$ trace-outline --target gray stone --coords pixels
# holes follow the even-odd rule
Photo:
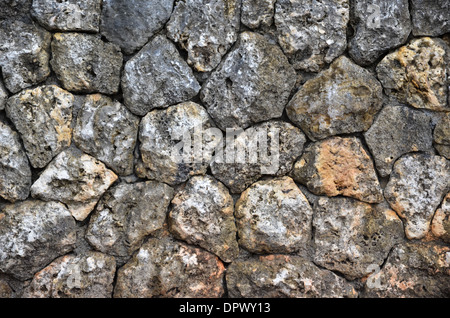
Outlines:
[[[0,81],[0,111],[4,109],[8,98],[8,93],[1,80]]]
[[[103,0],[102,8],[101,27],[100,25],[101,32],[108,40],[120,46],[123,52],[128,55],[143,47],[156,32],[161,29],[170,17],[172,11],[174,0]]]
[[[439,119],[434,131],[433,138],[434,136],[435,147],[441,155],[450,160],[450,113],[443,113]]]
[[[2,0],[2,4],[0,7],[0,20],[20,20],[28,22],[31,20],[28,15],[32,4],[32,0]]]
[[[413,36],[439,36],[450,31],[450,2],[447,0],[411,0],[411,12],[413,28]]]
[[[260,34],[249,32],[242,32],[238,41],[233,49],[211,75],[202,87],[201,98],[215,122],[223,130],[230,128],[246,128],[253,124],[281,116],[295,82],[295,71],[282,52],[277,46],[270,43]]]
[[[248,27],[254,29],[265,26],[266,27],[272,25],[275,11],[275,4],[276,0],[242,0],[241,15],[241,22]]]
[[[132,58],[125,65],[124,73],[122,79],[122,86],[125,105],[135,114],[141,116],[145,115],[154,108],[165,107],[187,101],[195,96],[200,91],[200,86],[194,76],[192,71],[180,55],[174,44],[163,36],[157,36]]]
[[[20,203],[8,205],[0,211],[0,254],[0,271],[4,273],[12,275],[21,280],[31,279],[35,273],[56,258],[69,252],[73,249],[76,241],[75,225],[75,221],[68,210],[63,204],[54,202],[29,201],[25,201]]]
[[[444,199],[440,208],[436,212],[433,219],[431,226],[432,232],[435,236],[443,240],[448,243],[450,243],[450,193],[448,193]]]

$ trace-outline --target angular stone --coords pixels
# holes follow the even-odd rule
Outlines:
[[[270,180],[259,181],[243,192],[236,204],[236,209],[235,214],[239,240],[239,245],[251,252],[260,254],[267,253],[290,253],[302,250],[309,244],[311,237],[311,232],[312,210],[306,198],[296,185],[292,179],[287,177]]]
[[[352,199],[340,197],[334,198],[320,197],[314,205],[314,216],[313,220],[315,253],[313,262],[330,270],[341,272],[347,278],[352,280],[366,276],[373,271],[373,266],[381,266],[393,246],[403,240],[404,234],[402,223],[394,211],[390,210],[387,204],[372,205]]]
[[[78,148],[100,160],[113,170],[120,175],[129,175],[133,173],[134,150],[136,146],[139,122],[139,118],[131,113],[127,108],[117,101],[103,95],[97,94],[87,96],[81,109],[78,113],[78,117],[74,131],[74,141]]]
[[[8,126],[0,121],[0,196],[5,199],[12,202],[20,200],[25,200],[29,194],[32,181],[31,178],[31,172],[28,160],[20,142],[19,135]]]
[[[50,53],[51,34],[44,29],[32,23],[25,23],[19,20],[10,21],[6,20],[0,21],[0,65],[5,86],[11,93],[16,93],[23,89],[44,81],[50,74],[49,59]]]
[[[446,145],[436,144],[435,147],[439,154],[444,157],[450,160],[450,145]]]
[[[74,100],[74,96],[70,93],[54,85],[50,85],[25,90],[16,95],[12,96],[8,101],[6,108],[6,113],[8,117],[14,124],[21,136],[29,159],[31,164],[34,168],[43,168],[57,155],[65,148],[71,145],[72,131],[72,113]]]
[[[110,41],[120,46],[123,52],[128,55],[133,53],[145,45],[152,36],[160,29],[161,29],[170,17],[172,11],[174,0],[104,0],[102,6],[101,33]]]
[[[12,275],[21,280],[31,279],[35,273],[56,258],[69,252],[73,249],[76,241],[75,221],[69,212],[63,204],[54,202],[29,201],[26,201],[15,204],[8,205],[0,211],[0,253],[0,271],[4,273]]]
[[[4,109],[8,98],[8,93],[1,80],[0,81],[0,111]]]
[[[362,65],[368,65],[373,63],[386,52],[405,43],[411,31],[412,26],[410,18],[408,0],[377,0],[369,2],[362,0],[357,0],[352,7],[352,16],[351,23],[356,33],[349,43],[349,53],[353,60]]]
[[[403,155],[410,152],[427,151],[432,151],[432,117],[421,111],[412,109],[405,106],[400,106],[386,105],[377,117],[370,129],[364,135],[365,139],[372,154],[378,171],[382,177],[387,177],[391,172],[395,161]]]
[[[450,193],[448,193],[444,199],[440,208],[436,212],[433,219],[431,226],[432,232],[435,236],[443,240],[448,243],[450,243]]]
[[[246,128],[253,124],[281,116],[295,82],[295,72],[281,50],[277,46],[270,43],[260,34],[249,32],[242,32],[234,48],[216,69],[203,85],[200,97],[218,126],[223,130],[227,128]]]
[[[79,93],[88,93],[99,92],[105,94],[114,94],[118,92],[120,81],[120,75],[122,64],[122,55],[118,46],[111,43],[103,42],[98,36],[89,34],[77,33],[57,33],[53,35],[52,48],[52,59],[50,63],[58,78],[67,90]]]
[[[375,115],[382,108],[382,87],[376,78],[367,70],[353,63],[343,55],[333,63],[330,68],[322,72],[316,77],[307,81],[294,96],[286,108],[288,117],[307,134],[310,139],[315,140],[324,139],[333,135],[359,132],[369,130]]]
[[[450,3],[445,0],[411,0],[411,12],[413,28],[413,36],[438,36],[450,32]]]
[[[226,278],[229,295],[232,298],[333,298],[356,298],[358,295],[352,286],[344,279],[329,271],[321,269],[308,260],[297,256],[285,255],[268,255],[266,256],[254,256],[246,258],[241,258],[232,263],[228,268]]]
[[[450,160],[450,113],[443,113],[437,124],[435,128],[433,138],[434,136],[435,147],[441,155]]]
[[[78,31],[99,32],[99,27],[102,0],[68,0],[63,1],[59,0],[33,0],[31,11],[31,15],[42,25],[49,30],[72,31]]]
[[[406,234],[409,239],[419,239],[425,237],[429,230],[431,221],[436,210],[445,195],[450,189],[450,162],[443,157],[425,154],[411,154],[400,158],[395,164],[389,181],[385,189],[385,197],[391,206],[405,222],[405,230]]]
[[[112,171],[107,169],[104,164],[92,157],[74,148],[70,148],[60,153],[47,167],[31,187],[31,193],[33,197],[47,201],[59,201],[66,204],[75,219],[82,221],[86,218],[93,209],[104,192],[116,181],[117,177]]]
[[[254,29],[264,26],[268,27],[273,24],[273,19],[275,11],[274,7],[276,0],[242,0],[241,15],[241,22],[249,28]]]
[[[212,254],[201,249],[190,246],[167,237],[161,238],[152,238],[148,240],[128,263],[118,270],[117,281],[114,292],[114,298],[148,298],[153,297],[176,298],[219,298],[224,294],[223,279],[225,268],[219,259]]]
[[[378,77],[384,88],[385,93],[390,96],[397,98],[401,103],[405,103],[417,108],[423,108],[435,111],[450,111],[450,107],[447,105],[448,97],[447,69],[449,62],[449,54],[450,50],[443,40],[435,38],[435,39],[425,37],[413,40],[408,44],[389,54],[379,63],[376,69]]]
[[[157,36],[132,58],[125,64],[124,73],[122,79],[122,85],[124,102],[131,112],[139,116],[143,116],[153,109],[160,107],[165,107],[189,100],[195,96],[200,91],[200,86],[194,76],[192,71],[187,64],[181,57],[174,44],[163,36]]]
[[[347,47],[346,32],[349,19],[349,0],[323,0],[319,2],[310,0],[278,0],[275,5],[275,22],[278,32],[278,40],[285,53],[295,68],[309,72],[317,72],[327,64],[332,62],[334,59],[343,54]]]
[[[197,245],[216,255],[226,262],[231,262],[238,256],[239,252],[238,244],[236,238],[236,228],[234,216],[234,204],[233,199],[225,186],[210,176],[194,176],[189,180],[184,188],[177,193],[172,201],[172,208],[168,217],[169,229],[174,236],[191,244]]]
[[[240,16],[241,0],[187,0],[185,1],[178,1],[169,21],[166,27],[168,37],[181,46],[188,54],[187,63],[200,72],[208,72],[213,70],[220,62],[223,56],[237,39],[240,23]]]
[[[165,184],[153,181],[128,184],[123,183],[113,187],[106,192],[98,204],[95,213],[92,214],[86,235],[86,238],[90,244],[100,251],[119,258],[126,258],[131,256],[133,252],[140,247],[145,237],[162,228],[166,220],[166,215],[170,202],[173,197],[173,189]]]

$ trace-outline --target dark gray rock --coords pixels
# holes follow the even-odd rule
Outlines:
[[[2,0],[2,4],[0,7],[0,20],[19,20],[23,21],[30,22],[31,18],[29,16],[30,8],[31,10],[32,0]]]
[[[248,27],[254,29],[261,27],[267,27],[272,25],[275,11],[275,4],[276,0],[242,0],[241,15],[241,22]]]
[[[434,137],[435,147],[441,155],[450,160],[450,113],[442,113],[441,117],[438,122],[435,128],[433,136]]]
[[[447,0],[411,0],[411,12],[414,36],[438,36],[450,32],[450,2]]]

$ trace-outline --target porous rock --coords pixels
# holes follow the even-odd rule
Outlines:
[[[0,111],[4,109],[6,104],[6,102],[8,98],[8,93],[5,87],[4,86],[2,81],[0,79]]]
[[[450,193],[448,193],[444,199],[440,208],[436,212],[433,219],[431,226],[432,232],[434,235],[448,243],[450,243]]]
[[[412,32],[414,36],[439,36],[450,31],[450,3],[445,0],[411,0],[411,13],[413,28]]]
[[[267,27],[272,25],[275,11],[275,4],[276,0],[242,0],[241,15],[241,22],[248,27],[254,29],[261,27]]]

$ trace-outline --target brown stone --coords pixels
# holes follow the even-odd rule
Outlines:
[[[444,199],[440,208],[436,212],[433,219],[431,227],[433,234],[448,243],[450,243],[450,193],[448,193]]]

